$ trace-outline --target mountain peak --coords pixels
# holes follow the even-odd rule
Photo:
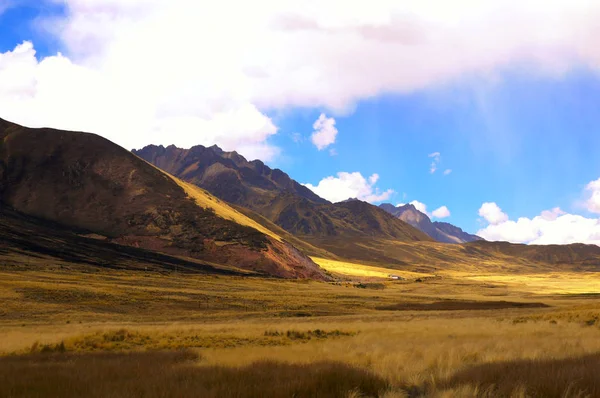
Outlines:
[[[436,240],[443,243],[462,243],[480,240],[482,239],[475,235],[468,234],[458,227],[448,223],[436,222],[432,222],[428,215],[420,211],[411,203],[396,207],[389,203],[385,203],[379,206],[384,210],[398,218],[421,230]]]
[[[225,152],[217,145],[215,144],[207,148],[210,149],[219,154],[221,154]]]
[[[361,202],[359,201],[362,201],[357,198],[349,198],[347,199],[346,199],[342,201],[338,202],[339,203],[355,202],[357,201]]]

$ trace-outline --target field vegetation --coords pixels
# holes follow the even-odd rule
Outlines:
[[[0,397],[73,396],[122,396],[171,397],[181,396],[232,397],[287,396],[476,397],[594,397],[600,395],[600,305],[591,276],[581,276],[592,283],[588,292],[578,283],[574,292],[543,291],[541,282],[528,289],[528,284],[449,275],[393,281],[384,278],[359,280],[349,274],[345,281],[331,283],[269,279],[253,277],[196,275],[187,273],[102,270],[72,270],[20,271],[0,270]],[[555,281],[556,273],[547,277]]]

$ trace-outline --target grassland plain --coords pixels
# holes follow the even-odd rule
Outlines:
[[[394,281],[376,280],[329,283],[228,276],[215,276],[169,273],[95,270],[0,271],[0,390],[0,396],[182,396],[194,391],[203,396],[382,396],[387,397],[516,396],[600,397],[600,304],[597,294],[597,278],[582,273],[574,284],[568,280],[578,274],[528,275],[521,281],[489,275],[481,281],[466,274]],[[498,302],[494,309],[470,309],[473,302]],[[566,282],[560,291],[556,290],[557,279]],[[413,310],[421,305],[430,306],[428,311]]]

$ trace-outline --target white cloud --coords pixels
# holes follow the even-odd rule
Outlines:
[[[60,55],[37,60],[33,46],[30,42],[24,42],[12,51],[0,54],[0,117],[32,127],[48,126],[63,129],[95,132],[129,149],[137,148],[150,143],[188,147],[199,144],[208,145],[217,144],[226,150],[236,150],[250,158],[273,159],[278,153],[279,149],[268,144],[267,139],[277,132],[277,127],[252,104],[247,102],[231,103],[226,106],[215,107],[209,112],[203,113],[193,109],[193,97],[186,101],[184,97],[171,98],[148,95],[125,83],[121,84],[109,76],[94,69],[74,64],[70,59]]]
[[[516,221],[508,220],[487,227],[477,232],[479,236],[491,241],[508,241],[514,243],[539,244],[560,244],[583,243],[600,245],[600,220],[587,218],[578,215],[566,214],[559,209],[555,208],[531,219],[523,217]]]
[[[448,175],[452,173],[452,169],[446,169],[443,173],[444,175]]]
[[[515,221],[509,219],[495,203],[484,203],[478,213],[491,224],[476,234],[488,240],[505,241],[516,243],[539,244],[558,244],[583,243],[600,245],[600,219],[584,217],[580,215],[568,214],[558,207],[544,211],[538,216],[531,219],[522,217]],[[587,184],[585,188],[587,211],[600,213],[600,207],[596,207],[600,204],[600,179]]]
[[[593,213],[600,214],[600,177],[599,179],[591,182],[586,186],[586,192],[590,195],[586,202],[587,210]]]
[[[380,202],[389,199],[394,192],[393,190],[389,189],[383,192],[375,186],[379,179],[379,174],[373,174],[367,179],[359,172],[339,172],[336,177],[330,176],[323,179],[315,186],[311,184],[303,184],[318,195],[332,202],[339,202],[351,198],[356,198],[368,202]]]
[[[22,48],[20,54],[3,53],[0,95],[1,117],[32,126],[44,125],[96,132],[130,149],[150,143],[183,145],[216,143],[226,148],[276,154],[268,139],[277,132],[266,111],[291,107],[325,108],[334,112],[348,112],[358,101],[389,92],[406,93],[468,76],[493,76],[495,72],[526,66],[528,72],[556,77],[582,67],[600,70],[600,49],[595,38],[599,36],[600,3],[590,0],[523,0],[460,0],[449,2],[376,0],[371,2],[266,0],[247,2],[228,0],[216,2],[177,0],[63,0],[68,11],[63,20],[40,21],[67,51],[63,54],[36,61],[32,48]]]
[[[482,204],[481,208],[479,210],[478,214],[482,217],[489,223],[493,225],[499,224],[504,222],[508,220],[508,215],[502,212],[500,208],[496,203],[492,202],[487,202]]]
[[[443,206],[433,211],[431,214],[433,217],[441,219],[445,218],[450,217],[451,214],[449,210],[446,206]]]
[[[334,118],[327,118],[325,114],[322,113],[313,125],[314,131],[311,136],[311,139],[314,145],[320,150],[324,149],[335,142],[338,131],[335,127],[335,123],[336,123]]]
[[[432,174],[436,172],[437,170],[438,165],[441,159],[441,155],[440,152],[435,152],[428,155],[429,158],[433,158],[432,162],[430,166],[430,173]]]
[[[337,156],[338,154],[337,150],[335,148],[331,148],[329,151],[330,156]]]

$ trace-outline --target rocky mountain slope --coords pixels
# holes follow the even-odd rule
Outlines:
[[[283,241],[278,235],[199,188],[176,179],[106,139],[93,134],[46,129],[30,129],[0,119],[0,208],[59,224],[69,228],[91,232],[111,242],[166,253],[170,255],[184,256],[242,268],[279,277],[303,277],[326,279],[324,271],[298,249]]]

